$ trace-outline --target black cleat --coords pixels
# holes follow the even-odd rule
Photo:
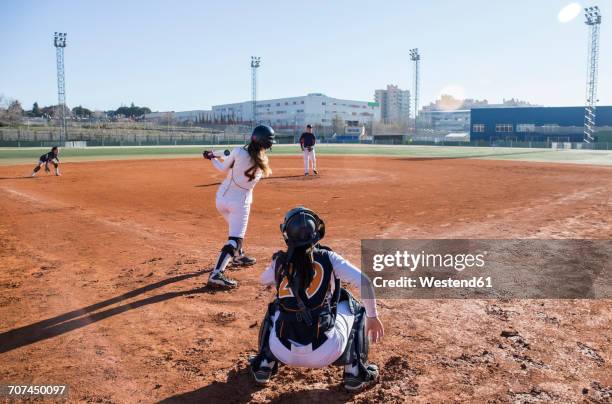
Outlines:
[[[214,273],[209,276],[208,280],[207,285],[212,287],[230,289],[237,287],[238,283],[234,280],[226,277],[223,272],[217,272],[219,273]]]
[[[252,366],[251,368],[251,373],[256,383],[260,385],[266,385],[270,380],[272,376],[272,369],[268,367],[260,367],[256,372]]]
[[[249,359],[251,373],[256,383],[260,385],[266,385],[270,380],[274,374],[276,374],[279,365],[275,362],[270,363],[274,363],[272,367],[268,366],[260,366],[260,363],[258,363],[258,356],[254,356]]]
[[[256,263],[256,259],[249,257],[245,255],[240,255],[242,256],[234,257],[232,261],[232,266],[237,267],[245,267],[254,265]]]
[[[366,367],[367,372],[363,373],[362,371],[358,376],[345,372],[343,376],[345,389],[350,392],[357,392],[362,390],[368,386],[376,382],[379,375],[379,371],[377,366],[373,364],[368,364]]]

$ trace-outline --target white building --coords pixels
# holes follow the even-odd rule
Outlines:
[[[409,122],[410,116],[410,91],[401,89],[395,85],[387,85],[386,89],[375,90],[375,100],[380,106],[381,116],[380,121],[386,124],[403,124]]]
[[[331,126],[335,116],[340,116],[347,126],[358,126],[380,120],[380,109],[377,103],[364,101],[346,100],[329,97],[320,93],[312,93],[304,96],[257,101],[257,122],[269,124],[276,128],[284,128],[303,127],[308,124],[326,126]],[[238,103],[218,105],[213,106],[213,113],[234,118],[235,120],[248,121],[252,120],[252,101],[246,101]]]

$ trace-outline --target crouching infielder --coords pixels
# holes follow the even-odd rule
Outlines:
[[[51,163],[54,165],[55,175],[60,177],[59,164],[59,148],[55,145],[51,150],[51,151],[39,157],[39,161],[35,168],[34,167],[33,171],[31,175],[34,178],[43,165],[45,166],[45,170],[48,174],[50,172],[49,163]]]
[[[279,251],[273,257],[273,261],[261,276],[262,284],[275,284],[277,292],[275,301],[270,304],[260,330],[258,355],[251,359],[251,371],[257,383],[264,384],[277,372],[279,364],[298,367],[318,368],[334,365],[344,366],[344,385],[348,391],[358,391],[378,378],[378,367],[367,362],[369,337],[375,342],[379,341],[384,333],[383,325],[377,316],[376,303],[371,282],[361,271],[335,252],[318,244],[325,234],[324,222],[314,212],[303,207],[293,209],[286,214],[281,230],[288,247],[287,251]],[[340,286],[340,279],[361,288],[363,306],[345,289]]]
[[[228,223],[229,235],[227,243],[223,246],[216,264],[208,280],[208,285],[225,288],[232,288],[237,286],[237,282],[224,276],[224,272],[231,259],[234,266],[247,266],[255,264],[255,259],[247,256],[243,253],[242,246],[248,223],[254,187],[263,176],[268,176],[271,172],[265,151],[273,146],[275,135],[273,130],[270,126],[260,125],[255,128],[252,133],[250,143],[246,146],[233,149],[223,162],[219,161],[212,151],[204,151],[203,156],[211,161],[218,170],[228,174],[219,187],[216,196],[216,207]]]

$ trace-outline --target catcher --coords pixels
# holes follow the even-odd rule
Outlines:
[[[39,161],[37,165],[33,170],[31,176],[35,177],[37,172],[38,172],[44,164],[45,167],[45,172],[50,173],[49,164],[50,163],[54,164],[55,175],[60,177],[59,164],[59,148],[55,145],[51,150],[51,151],[39,157]]]
[[[289,249],[274,254],[272,262],[261,276],[261,283],[276,285],[276,299],[270,304],[259,333],[259,353],[251,359],[251,372],[257,383],[265,385],[276,372],[280,363],[296,367],[319,368],[331,365],[344,365],[344,386],[349,391],[358,391],[377,380],[379,372],[377,366],[368,362],[368,336],[376,343],[381,339],[384,333],[383,325],[377,316],[376,303],[371,282],[361,271],[335,252],[318,244],[325,234],[325,224],[314,211],[298,206],[287,213],[280,229]],[[340,279],[362,288],[362,305],[345,289],[340,286]]]

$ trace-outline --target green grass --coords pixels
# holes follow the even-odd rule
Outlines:
[[[467,147],[437,146],[395,146],[373,145],[319,145],[316,152],[321,155],[362,155],[422,158],[466,158],[529,161],[552,162],[584,164],[612,165],[612,151],[601,151],[579,150],[557,151],[545,149]],[[79,149],[73,149],[65,148],[61,150],[60,160],[67,162],[76,161],[87,161],[113,159],[140,159],[200,157],[203,149],[211,149],[211,146],[155,146],[151,147],[94,147]],[[26,164],[35,162],[38,157],[49,150],[48,148],[0,148],[0,165]],[[296,155],[300,153],[298,145],[278,145],[273,147],[271,155]],[[216,150],[222,150],[233,146],[221,145],[212,148]]]

